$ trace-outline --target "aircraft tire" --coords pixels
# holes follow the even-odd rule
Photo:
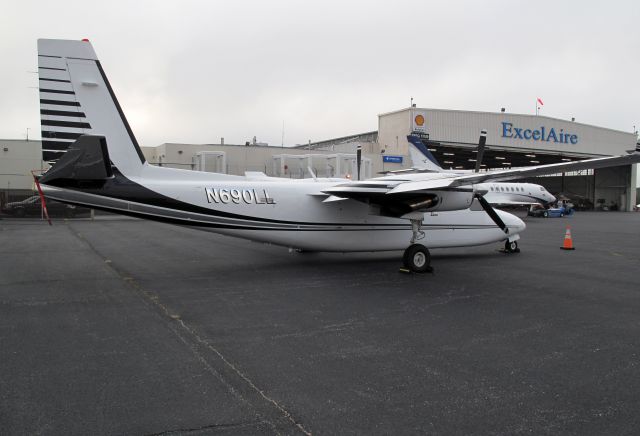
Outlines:
[[[511,253],[516,253],[520,251],[518,247],[518,245],[517,241],[511,241],[511,242],[507,240],[505,243],[505,251]]]
[[[403,257],[403,261],[405,268],[406,268],[413,272],[422,273],[427,272],[431,270],[430,263],[430,252],[423,244],[413,244],[405,250]]]
[[[549,215],[547,211],[546,210],[543,214],[543,217],[548,218]]]

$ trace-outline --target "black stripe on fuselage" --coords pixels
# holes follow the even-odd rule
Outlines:
[[[67,70],[63,68],[47,67],[37,67],[40,69],[49,70],[61,71],[65,71]]]
[[[80,107],[80,103],[75,101],[54,100],[48,99],[40,99],[40,104],[56,105],[65,106],[73,106]]]
[[[316,225],[320,227],[264,227],[248,224],[231,224],[219,223],[188,218],[181,218],[159,215],[153,213],[100,205],[89,202],[83,202],[71,201],[59,198],[54,194],[49,196],[60,202],[88,207],[94,209],[117,213],[122,215],[146,219],[159,222],[192,227],[203,227],[215,229],[242,230],[302,232],[340,232],[363,231],[407,231],[411,228],[409,224],[373,224],[315,223],[305,223],[309,225]],[[462,230],[496,229],[495,224],[458,225],[446,224],[425,224],[422,228],[427,231],[447,230],[445,231]]]
[[[145,212],[93,204],[89,202],[83,203],[65,200],[54,195],[50,195],[51,198],[63,203],[75,205],[79,205],[90,208],[115,213],[122,215],[128,216],[177,225],[181,225],[195,227],[203,227],[219,229],[246,230],[269,231],[305,231],[309,232],[346,231],[387,231],[391,230],[402,231],[410,230],[410,225],[403,226],[402,224],[394,225],[396,228],[392,229],[386,228],[372,228],[371,225],[363,224],[357,224],[359,226],[370,226],[367,228],[353,228],[357,225],[353,224],[348,228],[343,228],[344,223],[337,227],[327,228],[271,227],[264,227],[247,224],[228,224],[179,218],[154,214]],[[310,223],[322,226],[331,225],[326,223]]]
[[[56,79],[48,78],[39,78],[40,81],[46,81],[64,83],[71,83],[71,81],[69,80]]]
[[[61,94],[71,95],[75,95],[75,92],[73,91],[58,90],[52,89],[40,88],[40,92],[48,93]]]
[[[84,118],[86,117],[84,113],[82,112],[66,111],[62,111],[45,109],[41,109],[40,111],[41,115],[47,115],[56,116],[69,117]]]
[[[95,60],[96,65],[108,90],[114,104],[119,114],[129,136],[135,148],[141,162],[143,165],[146,161],[146,160],[129,124],[119,103],[104,71],[99,60]]]
[[[69,121],[49,120],[41,120],[41,125],[54,126],[61,127],[78,128],[87,129],[91,129],[90,123],[80,122]]]
[[[39,57],[54,58],[60,58],[61,60],[62,56],[52,55],[50,55],[38,54]]]
[[[60,139],[74,139],[74,140],[81,136],[84,133],[67,132],[45,131],[43,130],[41,133],[43,138]]]
[[[164,208],[179,211],[230,219],[240,220],[246,223],[250,222],[286,226],[309,226],[320,225],[344,227],[348,228],[362,226],[372,227],[372,224],[360,223],[336,223],[330,222],[326,223],[291,221],[249,216],[216,210],[180,201],[153,191],[129,179],[113,167],[114,177],[103,182],[100,187],[80,187],[80,183],[76,180],[66,179],[53,180],[48,183],[52,186],[105,197],[134,202],[139,204]],[[397,226],[399,224],[374,224],[381,227]]]

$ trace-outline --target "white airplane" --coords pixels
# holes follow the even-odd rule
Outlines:
[[[474,184],[580,169],[629,164],[640,160],[640,154],[561,164],[464,175],[429,173],[385,176],[363,181],[320,179],[289,180],[248,173],[244,176],[217,174],[152,166],[146,161],[91,44],[87,41],[43,40],[38,41],[41,116],[43,152],[54,164],[38,181],[46,197],[67,203],[217,232],[223,234],[302,250],[339,252],[405,250],[403,260],[406,268],[417,273],[430,270],[430,248],[471,246],[505,241],[506,250],[517,251],[517,241],[526,225],[518,217],[492,208],[474,188]],[[469,208],[475,198],[485,210]],[[424,244],[415,243],[424,238]]]
[[[546,207],[557,199],[541,185],[531,183],[505,182],[495,182],[493,183],[479,183],[474,185],[475,191],[484,193],[483,198],[493,206],[506,205],[525,205],[540,204]],[[472,174],[473,170],[462,170],[456,171],[443,169],[436,158],[417,135],[408,135],[409,149],[413,167],[406,170],[399,170],[406,173],[411,171],[424,172],[437,172],[458,175]],[[479,170],[486,138],[486,131],[482,130],[480,136],[476,168]]]

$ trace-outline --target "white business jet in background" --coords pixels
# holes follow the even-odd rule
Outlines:
[[[472,174],[424,173],[390,175],[363,181],[339,181],[321,178],[294,180],[254,175],[237,176],[158,167],[147,163],[92,46],[87,40],[79,41],[42,39],[38,41],[39,76],[43,155],[54,164],[39,180],[46,197],[67,203],[207,230],[227,235],[304,250],[338,252],[404,250],[404,266],[411,271],[422,272],[430,269],[430,248],[474,246],[504,241],[507,250],[514,251],[525,225],[519,218],[506,212],[494,210],[474,186],[479,183],[507,180],[580,169],[631,164],[640,160],[640,154],[596,159],[585,161]],[[475,198],[483,206],[481,210],[469,209]]]
[[[539,204],[546,207],[556,201],[555,197],[539,184],[512,182],[495,182],[491,183],[478,183],[474,185],[474,191],[483,193],[484,200],[494,206],[514,206]],[[455,175],[464,175],[473,174],[473,170],[444,170],[437,159],[422,141],[419,135],[414,134],[406,136],[409,143],[409,150],[412,161],[412,169],[399,170],[406,173],[411,171],[424,172],[437,172]],[[486,141],[486,130],[481,130],[478,147],[475,173],[479,172]]]

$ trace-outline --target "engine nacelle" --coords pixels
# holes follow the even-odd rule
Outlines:
[[[463,210],[469,208],[473,202],[474,194],[471,190],[467,191],[436,191],[437,201],[432,206],[426,205],[422,207],[418,207],[415,211],[424,211],[426,212]]]

